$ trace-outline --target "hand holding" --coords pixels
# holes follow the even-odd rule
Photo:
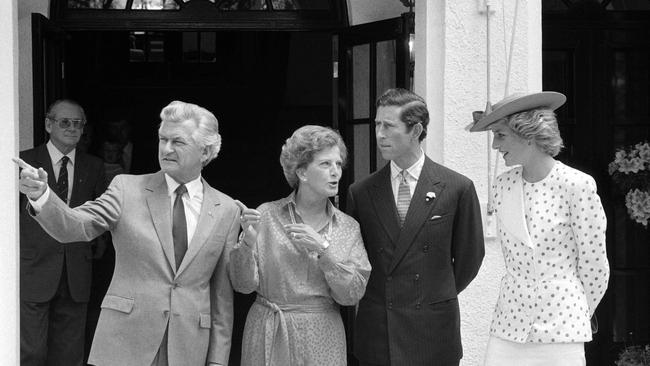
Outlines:
[[[293,244],[304,249],[308,252],[320,252],[326,249],[326,240],[310,226],[305,224],[289,224],[284,226],[286,233]]]
[[[19,182],[19,188],[20,192],[26,195],[30,200],[36,200],[44,194],[47,188],[48,176],[46,171],[42,168],[36,169],[19,158],[12,158],[13,161],[21,168]]]
[[[235,199],[235,202],[239,207],[241,211],[240,222],[242,229],[244,232],[244,242],[249,246],[253,246],[257,239],[258,230],[261,217],[261,213],[257,210],[246,207],[241,201]]]

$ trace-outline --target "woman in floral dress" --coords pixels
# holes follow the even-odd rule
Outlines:
[[[607,287],[609,270],[605,247],[606,218],[592,177],[553,159],[563,146],[554,112],[566,99],[563,94],[552,92],[539,93],[511,95],[495,105],[492,111],[484,114],[470,130],[475,131],[493,130],[494,136],[492,147],[502,153],[506,166],[518,166],[500,175],[496,180],[493,195],[498,234],[504,256],[506,269],[492,322],[486,355],[485,365],[514,366],[552,365],[557,366],[585,365],[584,344],[592,339],[590,320]]]
[[[283,146],[280,160],[287,181],[294,191],[287,197],[263,204],[255,210],[246,208],[241,202],[243,231],[239,241],[231,252],[230,273],[233,286],[237,291],[245,293],[257,292],[257,297],[248,314],[243,337],[242,364],[247,366],[346,365],[346,339],[338,305],[355,305],[363,295],[371,269],[363,244],[358,223],[332,205],[328,198],[337,194],[341,172],[346,156],[346,148],[339,134],[328,128],[317,126],[304,126],[293,133]]]

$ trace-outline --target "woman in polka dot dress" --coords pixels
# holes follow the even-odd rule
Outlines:
[[[497,229],[505,261],[506,269],[492,322],[486,356],[485,365],[514,366],[543,365],[564,366],[585,365],[584,344],[592,339],[590,320],[607,287],[609,270],[605,247],[606,219],[593,178],[554,159],[563,145],[554,111],[566,101],[565,95],[553,92],[511,95],[495,105],[492,111],[482,115],[472,127],[472,131],[492,130],[494,134],[492,147],[502,153],[506,166],[518,166],[498,176],[495,183],[493,201],[497,219]]]
[[[264,203],[257,209],[250,209],[241,204],[243,234],[231,252],[229,269],[233,288],[244,293],[257,292],[257,299],[249,311],[244,331],[241,364],[247,366],[342,366],[347,365],[346,338],[338,305],[355,305],[363,295],[371,269],[362,240],[359,225],[355,220],[332,205],[328,198],[337,194],[342,165],[346,157],[346,149],[340,136],[333,130],[319,126],[303,126],[294,133],[283,146],[280,159],[287,181],[294,191],[291,195],[276,201]]]

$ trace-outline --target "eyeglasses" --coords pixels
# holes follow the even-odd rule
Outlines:
[[[56,122],[60,128],[65,129],[70,128],[71,126],[75,128],[76,129],[81,129],[85,126],[86,122],[82,119],[72,118],[62,118],[60,119],[48,118],[52,121]]]

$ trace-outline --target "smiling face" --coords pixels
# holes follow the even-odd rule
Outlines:
[[[521,137],[514,132],[507,124],[505,118],[491,125],[490,128],[494,134],[492,148],[502,153],[506,166],[521,165],[526,165],[533,155],[534,150],[536,145]]]
[[[192,137],[192,133],[196,127],[194,121],[188,120],[181,123],[162,122],[159,131],[159,154],[158,154],[161,170],[166,173],[180,183],[186,183],[198,177],[203,167],[203,162],[208,158],[207,148],[201,148]]]
[[[391,106],[381,106],[377,108],[375,120],[375,128],[377,144],[383,158],[387,160],[393,160],[399,166],[403,168],[408,168],[416,161],[419,155],[420,147],[419,135],[422,131],[422,125],[418,123],[410,129],[400,118],[403,107]]]
[[[74,123],[70,123],[69,127],[62,129],[57,121],[65,119],[82,120],[83,118],[83,113],[79,107],[75,105],[66,102],[62,102],[54,107],[50,113],[50,117],[46,118],[45,125],[46,131],[50,134],[50,139],[55,147],[64,154],[66,154],[76,147],[81,137],[84,128],[75,127]]]
[[[323,198],[335,196],[338,192],[338,184],[342,174],[342,160],[340,150],[338,146],[333,146],[314,154],[312,162],[308,164],[305,168],[301,168],[296,171],[299,178],[299,190],[304,190]]]

